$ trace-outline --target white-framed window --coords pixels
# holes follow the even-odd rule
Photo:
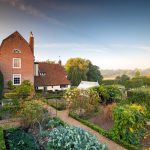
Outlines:
[[[21,74],[13,74],[13,85],[20,85],[21,83]]]
[[[21,68],[21,58],[13,58],[13,68]]]

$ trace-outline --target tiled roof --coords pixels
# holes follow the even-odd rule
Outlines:
[[[66,77],[67,75],[64,69],[61,65],[57,64],[52,64],[43,62],[39,62],[39,72],[41,73],[45,73],[45,75],[36,76],[34,77],[35,81],[35,86],[42,86],[61,85],[65,84],[69,85],[70,83],[69,79],[68,81]]]

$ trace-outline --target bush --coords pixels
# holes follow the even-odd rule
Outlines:
[[[27,80],[24,80],[21,85],[17,86],[14,91],[15,91],[16,94],[18,99],[25,99],[29,97],[29,96],[33,96],[34,90],[34,88],[31,82]]]
[[[92,90],[93,89],[85,90],[81,90],[74,88],[76,89],[69,89],[65,94],[65,98],[67,102],[68,106],[70,110],[71,111],[75,112],[81,116],[87,116],[92,114],[90,113],[96,112],[94,111],[98,110],[98,105],[99,97],[96,91]]]
[[[116,137],[131,144],[136,145],[140,144],[140,140],[144,137],[146,129],[145,128],[145,118],[146,112],[145,108],[139,105],[134,104],[130,105],[118,106],[113,109],[114,128],[113,133],[115,138]]]
[[[48,112],[44,107],[43,109],[43,106],[37,102],[33,100],[31,101],[25,101],[23,105],[21,110],[20,115],[22,117],[23,121],[23,125],[29,127],[27,126],[35,125],[33,124],[37,123],[41,124],[43,120],[47,118]]]
[[[128,91],[127,95],[129,100],[129,102],[134,103],[141,104],[145,104],[146,106],[150,106],[150,94],[148,92],[140,91]]]
[[[24,149],[33,150],[39,150],[39,146],[36,143],[34,138],[29,134],[24,131],[25,130],[19,129],[10,129],[6,131],[6,139],[7,139],[6,141],[9,146],[10,150],[26,150]]]
[[[21,104],[18,100],[14,99],[11,100],[5,99],[4,98],[3,103],[5,103],[1,110],[0,111],[1,116],[2,115],[6,115],[8,112],[11,116],[15,116],[20,112],[21,108]]]
[[[109,86],[101,85],[98,87],[91,88],[98,93],[100,100],[103,104],[108,104],[114,102],[119,99],[121,99],[119,98],[123,95],[122,94],[118,87],[114,86],[110,86],[109,84]]]
[[[1,127],[0,130],[0,150],[6,150],[5,142],[4,137],[3,129]]]
[[[57,105],[56,102],[48,102],[48,104],[58,110],[66,110],[66,103],[64,102],[57,102]]]
[[[49,135],[48,145],[48,149],[58,149],[62,150],[66,149],[70,150],[68,149],[80,150],[78,149],[95,150],[107,150],[107,149],[106,145],[99,143],[95,136],[94,136],[80,128],[74,127],[59,127],[52,130]]]
[[[2,99],[4,86],[4,80],[2,72],[0,70],[0,99]]]
[[[10,79],[7,83],[8,88],[11,90],[12,90],[16,87],[13,85],[13,83]]]

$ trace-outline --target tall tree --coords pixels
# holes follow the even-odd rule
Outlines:
[[[88,61],[88,66],[87,79],[88,81],[92,81],[97,82],[97,80],[100,84],[103,78],[100,71],[98,66],[92,64],[91,61]]]
[[[80,58],[72,58],[70,59],[69,59],[65,65],[66,70],[68,74],[68,79],[71,81],[72,85],[77,86],[78,86],[82,79],[83,80],[87,80],[87,76],[86,75],[88,71],[88,61],[84,59]]]

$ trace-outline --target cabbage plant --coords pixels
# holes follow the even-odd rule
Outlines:
[[[71,126],[61,127],[62,126],[55,128],[49,133],[47,146],[47,150],[81,150],[108,150],[107,146],[105,144],[101,144],[97,139],[96,137],[84,130],[80,128],[76,127],[69,127]]]

